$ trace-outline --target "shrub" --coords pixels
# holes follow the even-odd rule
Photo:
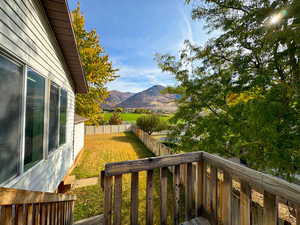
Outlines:
[[[120,113],[124,112],[124,108],[120,107],[117,107],[117,109],[116,107],[114,111]]]
[[[148,116],[143,116],[138,118],[137,121],[137,126],[144,131],[150,135],[154,132],[157,132],[168,129],[168,126],[166,122],[161,120],[159,116],[155,115],[146,115]]]
[[[134,113],[143,114],[149,114],[152,112],[148,109],[140,108],[136,108],[134,111]]]
[[[122,117],[121,119],[120,113],[118,113],[114,112],[110,118],[109,120],[109,124],[112,125],[118,125],[122,124]]]

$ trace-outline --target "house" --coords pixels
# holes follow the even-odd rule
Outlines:
[[[0,4],[0,141],[0,186],[21,189],[54,192],[72,164],[74,159],[74,123],[75,93],[87,93],[87,85],[82,68],[66,0],[2,0]]]

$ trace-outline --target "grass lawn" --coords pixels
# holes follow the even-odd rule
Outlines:
[[[123,121],[132,122],[130,123],[135,123],[138,118],[142,116],[147,115],[147,114],[130,113],[121,113],[121,117]],[[105,112],[104,115],[104,117],[105,121],[109,121],[109,120],[112,115],[113,114],[109,112]],[[164,115],[160,115],[161,119],[167,121],[169,118],[170,120],[171,114],[170,116]]]
[[[99,176],[99,172],[104,168],[105,163],[117,161],[130,160],[153,156],[153,154],[131,133],[124,133],[115,135],[107,134],[103,135],[87,136],[85,142],[86,143],[83,155],[78,164],[72,173],[78,179],[82,178],[95,177]],[[103,213],[103,193],[98,184],[96,185],[73,190],[72,193],[77,195],[77,200],[75,206],[74,216],[76,221]],[[125,174],[122,179],[123,183],[122,224],[130,224],[130,174]],[[146,206],[145,202],[146,196],[146,172],[141,172],[139,175],[139,224],[145,224],[145,216]],[[159,206],[160,202],[159,191],[159,172],[157,169],[154,173],[154,224],[159,224]],[[171,224],[172,204],[168,204],[170,206],[168,210],[169,219]],[[171,188],[171,176],[170,176],[168,188]],[[170,203],[171,203],[172,195],[168,195]],[[171,189],[167,192],[172,193]]]

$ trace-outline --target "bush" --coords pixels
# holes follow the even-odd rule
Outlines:
[[[98,114],[86,116],[82,116],[88,118],[88,121],[85,122],[86,125],[95,126],[97,126],[105,124],[105,120],[104,119],[103,114],[98,113],[100,114]]]
[[[118,113],[114,112],[109,120],[109,124],[112,125],[118,125],[122,124],[122,120],[120,114],[121,113]]]
[[[168,124],[164,121],[161,120],[159,116],[155,115],[146,115],[148,116],[143,116],[138,118],[137,121],[137,126],[144,131],[150,135],[154,132],[157,132],[168,129]]]
[[[116,107],[114,111],[120,113],[124,112],[124,108],[120,107],[117,107],[117,109]]]
[[[134,113],[143,114],[150,114],[151,112],[149,109],[137,108],[134,110]]]

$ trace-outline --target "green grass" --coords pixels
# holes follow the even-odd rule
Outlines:
[[[132,122],[130,123],[135,123],[138,118],[142,116],[147,115],[147,114],[130,113],[121,113],[121,117],[123,121]],[[112,115],[113,114],[109,112],[105,112],[104,115],[104,119],[105,121],[109,121],[109,120]],[[166,121],[170,119],[171,117],[171,115],[160,115],[161,119]]]
[[[84,153],[78,164],[71,174],[78,178],[85,178],[99,176],[99,172],[104,168],[105,163],[118,161],[131,160],[153,156],[153,155],[138,139],[133,133],[124,133],[122,134],[86,136]],[[71,193],[77,195],[74,214],[75,221],[104,213],[103,212],[103,192],[98,185],[86,187],[75,189]],[[122,178],[123,185],[122,186],[123,191],[122,194],[122,224],[130,224],[130,183],[131,179],[129,174],[125,174]],[[139,224],[145,224],[146,198],[146,172],[139,172]],[[159,170],[154,170],[154,189],[153,193],[154,209],[154,224],[159,224],[159,207],[160,202],[159,191]],[[169,224],[171,224],[172,206],[172,194],[169,194],[168,215]],[[168,188],[168,193],[172,193],[171,189],[172,185],[170,174]]]

